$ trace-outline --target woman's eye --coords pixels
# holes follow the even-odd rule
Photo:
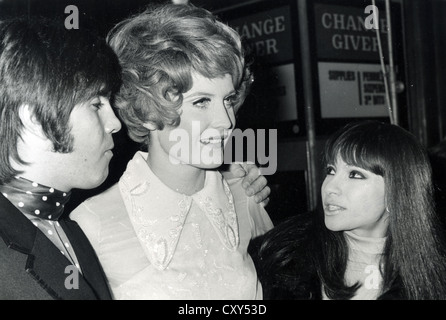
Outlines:
[[[363,174],[358,171],[351,171],[349,174],[349,178],[358,179],[363,179],[366,177]]]
[[[208,98],[202,98],[193,102],[193,106],[195,106],[201,108],[206,108],[208,105],[210,101],[210,99]]]
[[[229,109],[233,107],[234,107],[234,106],[236,102],[236,95],[231,95],[233,96],[230,96],[226,98],[225,97],[224,103],[226,108]]]
[[[326,169],[326,175],[333,175],[335,174],[335,170],[332,166],[328,166]]]

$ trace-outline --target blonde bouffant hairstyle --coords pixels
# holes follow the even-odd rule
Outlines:
[[[107,41],[117,54],[123,70],[123,83],[120,91],[117,95],[115,104],[121,118],[128,128],[130,139],[140,143],[148,142],[150,131],[142,125],[148,122],[155,124],[157,129],[162,130],[166,125],[176,127],[179,123],[183,94],[192,88],[192,71],[210,79],[222,77],[227,74],[231,75],[237,93],[234,106],[237,111],[245,99],[253,79],[249,66],[245,61],[245,54],[239,34],[233,29],[220,21],[210,11],[190,5],[179,5],[167,4],[151,6],[141,13],[123,21],[111,30],[107,37]]]

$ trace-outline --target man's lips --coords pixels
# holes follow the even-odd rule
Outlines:
[[[113,153],[112,151],[114,147],[114,145],[111,145],[111,146],[105,149],[104,153],[110,152]]]

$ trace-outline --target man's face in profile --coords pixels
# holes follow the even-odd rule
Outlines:
[[[109,163],[113,155],[112,150],[114,146],[112,134],[121,130],[121,124],[110,105],[109,98],[102,96],[97,96],[84,103],[81,103],[75,106],[70,116],[69,124],[71,128],[70,134],[73,136],[73,151],[69,153],[53,153],[49,165],[52,165],[60,178],[60,183],[66,185],[65,189],[68,191],[74,188],[85,189],[91,189],[96,187],[103,183],[107,177],[109,172]]]

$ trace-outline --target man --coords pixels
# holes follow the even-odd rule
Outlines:
[[[111,107],[109,99],[119,87],[121,71],[116,56],[103,40],[94,36],[87,30],[67,31],[62,24],[55,25],[46,21],[13,19],[0,23],[0,236],[0,299],[111,299],[110,292],[102,269],[90,244],[79,226],[62,214],[73,189],[90,189],[99,186],[106,179],[114,145],[112,135],[122,128]],[[262,199],[267,197],[269,190],[263,177],[258,180],[256,170],[250,170],[245,179],[256,194]]]

